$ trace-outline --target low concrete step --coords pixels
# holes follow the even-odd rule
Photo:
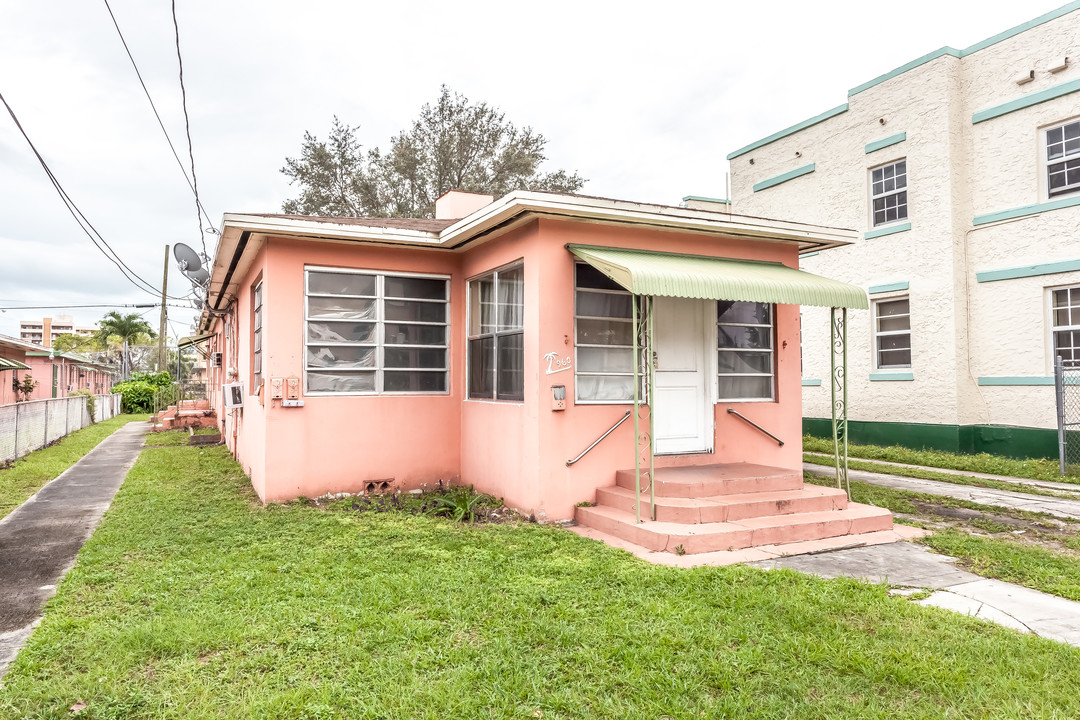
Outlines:
[[[823,539],[892,529],[892,516],[888,510],[859,504],[849,504],[845,509],[784,515],[776,515],[746,518],[735,521],[689,524],[664,521],[647,521],[637,524],[632,512],[602,505],[577,508],[576,519],[580,524],[654,551],[674,552],[680,546],[685,554],[693,554]]]
[[[656,468],[656,496],[664,497],[698,498],[755,492],[794,490],[800,488],[803,483],[802,471],[747,463],[728,463],[711,465]],[[634,470],[621,470],[616,473],[616,485],[630,490],[634,489],[635,481]],[[642,473],[642,489],[648,486],[647,473]]]
[[[848,504],[846,493],[840,489],[811,485],[805,485],[799,489],[742,493],[696,498],[685,498],[656,496],[656,520],[688,524],[728,522],[753,517],[783,515],[845,509]],[[620,509],[633,515],[635,494],[633,490],[617,486],[598,489],[596,504]],[[642,492],[642,518],[650,518],[650,506],[648,492]]]

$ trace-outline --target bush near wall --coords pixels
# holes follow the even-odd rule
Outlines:
[[[159,387],[143,380],[131,380],[113,385],[112,393],[118,393],[122,395],[121,405],[123,413],[140,413],[152,411],[154,394]]]

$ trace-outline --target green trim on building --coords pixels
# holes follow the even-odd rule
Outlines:
[[[868,379],[873,382],[886,381],[914,381],[914,376],[912,371],[901,371],[897,372],[871,372]]]
[[[682,198],[682,202],[697,201],[727,204],[731,203],[731,199],[714,198],[701,196],[689,195]]]
[[[951,47],[945,46],[913,60],[873,79],[857,86],[848,91],[849,98],[863,91],[895,77],[899,75],[943,56],[949,56],[957,58],[963,57],[963,51]]]
[[[848,98],[906,72],[943,56],[962,58],[1010,38],[1016,35],[1074,11],[1080,9],[1080,0],[1074,0],[1068,4],[974,44],[962,50],[946,46],[938,49],[876,77],[849,90]],[[848,110],[848,103],[838,107],[761,139],[729,154],[726,158],[729,160],[828,119]]]
[[[907,222],[901,224],[893,225],[865,232],[864,235],[864,239],[871,239],[911,230],[911,222]]]
[[[1006,210],[974,216],[973,225],[977,226],[989,223],[1033,215],[1064,208],[1080,205],[1080,195],[1014,208]]]
[[[1062,83],[1015,99],[1000,105],[975,112],[972,117],[972,123],[975,124],[1007,114],[1076,92],[1080,90],[1080,78]]]
[[[814,172],[816,167],[816,163],[811,163],[774,177],[764,180],[753,185],[753,191],[756,192],[773,187],[804,175]]]
[[[898,445],[914,449],[926,449],[968,454],[983,452],[1020,459],[1035,458],[1057,459],[1058,455],[1058,433],[1055,429],[986,425],[957,425],[887,422],[872,422],[848,420],[849,443],[887,446]],[[832,421],[828,418],[803,418],[803,434],[832,440]]]
[[[728,161],[785,137],[829,119],[848,110],[848,106],[846,103],[797,124],[789,127],[743,147],[727,155]]]
[[[1046,13],[1034,19],[1021,24],[960,50],[947,46],[938,49],[875,78],[852,89],[848,93],[849,97],[926,63],[946,55],[958,58],[962,58],[1015,36],[1023,32],[1063,16],[1080,8],[1080,0],[1076,0]]]
[[[802,386],[806,387],[817,386],[821,386],[822,382],[821,379],[808,378],[804,378],[802,381]]]
[[[901,132],[885,138],[865,144],[865,154],[869,154],[878,150],[906,141],[906,132]]]
[[[909,288],[909,281],[899,281],[893,283],[871,286],[868,289],[869,294],[875,294],[899,291],[908,290]]]
[[[1055,381],[1053,376],[991,376],[989,377],[979,377],[976,383],[980,386],[1055,386]]]
[[[977,282],[982,283],[1037,276],[1069,272],[1080,270],[1080,260],[1070,260],[1035,265],[980,272],[976,274]]]

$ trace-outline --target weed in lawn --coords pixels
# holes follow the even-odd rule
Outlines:
[[[419,493],[395,493],[360,495],[334,500],[325,505],[328,509],[354,513],[394,513],[406,515],[424,515],[449,518],[457,522],[496,523],[519,522],[526,520],[519,513],[507,507],[499,500],[489,495],[478,493],[470,486],[446,486]],[[322,500],[304,501],[306,505],[323,506]]]

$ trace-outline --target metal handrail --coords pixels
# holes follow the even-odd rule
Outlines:
[[[605,432],[576,457],[566,461],[566,466],[570,466],[576,463],[631,416],[632,410],[627,410],[623,417],[618,420],[614,425]]]
[[[757,429],[777,442],[780,447],[784,446],[784,442],[779,438],[756,423],[735,410],[731,408],[727,408],[728,414],[732,414],[738,417]]]

